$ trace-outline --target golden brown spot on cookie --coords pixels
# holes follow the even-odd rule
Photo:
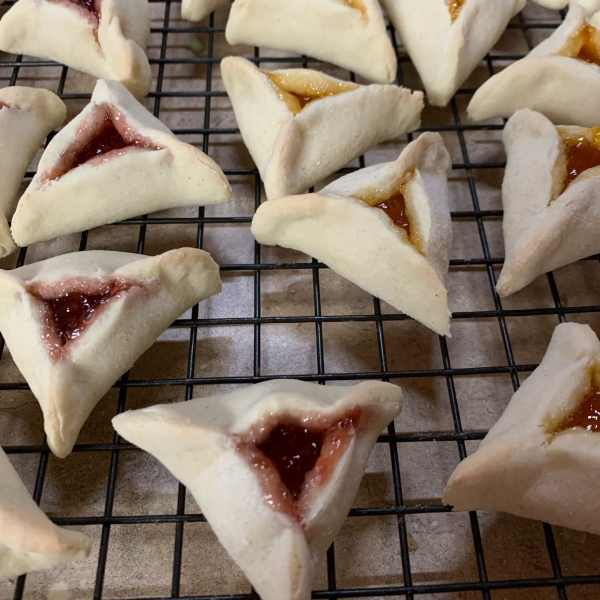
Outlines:
[[[281,100],[285,101],[292,113],[296,115],[307,105],[321,99],[341,94],[357,89],[359,86],[353,83],[330,79],[318,73],[307,74],[303,69],[293,69],[293,70],[270,72],[263,72],[268,78]]]
[[[566,163],[566,177],[564,183],[564,189],[582,173],[594,167],[600,166],[600,127],[587,128],[580,128],[558,127],[557,130],[563,143],[564,152]]]
[[[573,33],[569,38],[564,48],[558,54],[576,59],[593,64],[600,65],[600,32],[591,24],[586,22],[581,29]]]
[[[393,223],[400,231],[405,232],[408,240],[418,251],[422,252],[423,248],[423,239],[416,225],[411,218],[410,211],[410,204],[407,206],[408,185],[415,174],[409,171],[392,189],[370,189],[354,194],[355,198],[364,202],[374,209],[379,209],[386,213]]]
[[[580,401],[577,407],[552,429],[552,433],[558,433],[576,427],[580,427],[588,431],[596,432],[600,430],[600,390],[593,382],[591,388]]]
[[[321,416],[308,416],[301,418],[288,415],[270,417],[249,433],[239,436],[236,447],[258,476],[266,503],[274,509],[287,515],[301,523],[308,508],[307,504],[312,489],[324,485],[331,477],[338,462],[345,452],[353,438],[361,416],[361,410],[356,407],[333,419]]]
[[[160,149],[157,145],[138,134],[127,122],[124,116],[114,107],[110,105],[96,105],[93,113],[90,117],[79,129],[71,146],[63,151],[54,167],[44,175],[44,180],[55,180],[59,179],[70,171],[85,163],[92,161],[105,162],[130,151],[152,151]]]
[[[346,5],[350,8],[358,10],[364,15],[366,15],[366,7],[363,1],[361,0],[343,0]]]
[[[446,2],[450,15],[452,22],[455,22],[459,15],[466,1],[467,0],[446,0]]]

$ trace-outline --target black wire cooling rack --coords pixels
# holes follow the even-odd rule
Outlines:
[[[449,508],[440,504],[404,503],[398,445],[455,442],[461,460],[467,455],[466,443],[483,439],[485,432],[463,429],[455,385],[455,377],[497,374],[509,374],[514,391],[519,387],[519,374],[532,372],[536,364],[516,364],[506,319],[550,315],[560,323],[572,314],[600,313],[600,305],[564,306],[553,274],[546,275],[553,305],[507,311],[495,291],[495,267],[502,264],[502,258],[492,256],[484,222],[502,217],[501,210],[481,210],[474,175],[478,169],[501,170],[505,165],[500,162],[475,162],[470,159],[466,134],[471,131],[502,130],[502,124],[481,126],[462,123],[457,98],[474,93],[474,89],[461,89],[451,104],[453,124],[422,129],[455,132],[458,138],[462,160],[452,167],[466,175],[472,209],[452,213],[453,222],[468,220],[476,224],[483,257],[452,259],[451,268],[481,268],[486,272],[494,310],[454,312],[452,321],[495,319],[500,332],[505,359],[504,364],[453,368],[446,338],[439,337],[443,368],[419,370],[393,370],[388,368],[388,352],[384,335],[384,322],[407,319],[404,315],[382,313],[379,299],[373,298],[373,313],[349,316],[321,314],[320,271],[326,267],[316,261],[290,264],[266,264],[261,262],[261,247],[255,243],[253,261],[249,264],[224,264],[221,271],[253,273],[253,317],[200,319],[198,306],[192,310],[190,318],[180,319],[172,327],[190,330],[186,378],[134,380],[126,373],[118,383],[118,413],[124,411],[128,389],[184,386],[186,399],[191,399],[196,386],[255,383],[274,377],[261,375],[261,326],[276,324],[315,324],[317,371],[293,377],[320,383],[372,379],[444,378],[446,383],[454,430],[434,433],[397,433],[393,422],[378,442],[389,447],[395,501],[390,506],[358,508],[351,510],[350,517],[396,516],[403,585],[337,589],[334,546],[327,553],[327,588],[313,593],[313,598],[338,598],[395,596],[408,598],[475,597],[491,600],[498,591],[536,588],[553,591],[549,597],[579,598],[576,585],[597,590],[595,597],[600,597],[600,564],[596,575],[563,576],[552,527],[541,524],[552,572],[551,578],[488,579],[485,552],[478,515],[470,512],[469,519],[477,570],[477,580],[434,584],[414,583],[405,516],[448,512]],[[215,15],[211,16],[206,27],[173,27],[171,23],[174,0],[149,0],[155,5],[165,6],[162,26],[152,28],[153,35],[161,35],[160,57],[151,61],[157,68],[156,86],[150,96],[154,114],[160,117],[162,99],[170,97],[196,98],[205,103],[204,122],[201,128],[174,130],[178,135],[203,135],[202,150],[210,155],[211,135],[238,134],[237,128],[211,128],[211,100],[226,93],[213,90],[213,66],[221,60],[214,55],[215,36],[224,36],[224,27],[215,26]],[[90,517],[61,517],[53,520],[63,526],[97,525],[102,528],[93,595],[94,600],[109,597],[103,592],[111,527],[118,525],[147,524],[175,524],[172,573],[171,597],[180,597],[183,538],[185,524],[204,521],[202,514],[185,514],[185,488],[179,485],[176,514],[119,516],[112,515],[120,453],[135,449],[115,435],[111,444],[77,444],[73,452],[102,452],[111,456],[103,515]],[[199,377],[195,372],[198,328],[210,326],[252,326],[254,336],[254,366],[252,375]],[[325,369],[323,324],[346,322],[373,322],[376,326],[380,371],[330,373]],[[261,316],[261,273],[273,271],[306,270],[312,273],[314,316]],[[187,224],[197,226],[196,244],[203,247],[205,224],[240,224],[249,227],[251,216],[207,217],[201,207],[196,217],[176,218],[143,217],[127,220],[126,224],[139,226],[137,252],[144,252],[148,225]],[[166,70],[185,63],[204,63],[206,70],[205,91],[164,91],[163,86]],[[205,34],[208,41],[205,57],[167,58],[170,36],[181,33]],[[33,498],[40,503],[49,457],[49,449],[44,445],[13,445],[4,448],[9,455],[23,454],[40,455]],[[529,48],[534,46],[534,33],[555,28],[564,14],[553,13],[557,18],[529,23],[521,14],[509,25],[509,29],[521,30]],[[20,55],[14,60],[0,60],[0,70],[12,69],[9,85],[17,85],[26,69],[57,66],[49,61],[25,61]],[[317,61],[304,57],[288,58],[262,57],[256,48],[250,59],[259,64],[296,63],[318,67]],[[243,175],[254,178],[255,208],[261,203],[261,184],[257,169],[224,169],[227,176]],[[390,34],[399,57],[398,79],[402,85],[409,59],[400,49],[397,34],[390,28]],[[68,69],[63,66],[56,92],[65,100],[88,99],[89,95],[64,93]],[[492,75],[496,62],[518,60],[522,55],[494,55],[493,51],[485,60]],[[250,599],[257,597],[253,594],[186,596],[199,599],[218,598]],[[27,577],[22,576],[15,583],[14,600],[22,600]],[[0,382],[0,391],[28,389],[25,384],[18,382]],[[87,232],[81,235],[79,250],[85,250],[89,236]],[[16,266],[24,265],[27,249],[21,249]],[[0,339],[0,354],[4,349],[4,342]],[[280,372],[277,377],[291,376]]]

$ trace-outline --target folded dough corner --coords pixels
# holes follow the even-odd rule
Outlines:
[[[165,125],[150,113],[119,82],[99,80],[89,105],[53,138],[41,158],[36,175],[20,200],[13,218],[11,230],[16,245],[23,246],[125,219],[179,206],[195,206],[230,202],[232,194],[228,181],[218,165],[205,154],[191,145],[179,141]]]
[[[0,271],[0,329],[15,363],[25,378],[42,409],[48,444],[55,455],[62,459],[70,453],[82,426],[97,403],[173,321],[199,302],[221,291],[219,269],[208,253],[198,249],[182,248],[154,257],[118,252],[92,251],[68,254],[8,271]]]
[[[448,202],[447,177],[451,167],[450,157],[438,133],[424,133],[406,147],[397,161],[369,167],[343,177],[314,194],[287,197],[264,202],[254,214],[251,231],[259,243],[295,249],[320,260],[342,276],[442,335],[450,335],[450,316],[445,281],[448,271],[452,232]]]
[[[194,22],[200,21],[207,17],[220,6],[224,4],[227,0],[182,0],[181,13],[183,19]]]
[[[556,327],[546,354],[540,364],[513,396],[504,413],[482,442],[478,450],[462,461],[451,476],[443,494],[443,502],[460,511],[481,510],[496,510],[600,535],[600,437],[598,415],[600,411],[600,343],[590,326],[564,322]]]
[[[325,386],[294,380],[274,380],[238,389],[233,392],[123,413],[112,420],[119,435],[156,457],[190,490],[220,542],[240,567],[263,600],[310,600],[314,572],[342,525],[355,498],[373,446],[385,426],[399,414],[402,406],[402,390],[396,385],[373,381],[351,386]]]

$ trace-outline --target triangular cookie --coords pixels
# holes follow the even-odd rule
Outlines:
[[[525,287],[540,275],[600,252],[600,134],[600,128],[587,129],[573,126],[554,126],[544,115],[525,109],[516,112],[506,125],[503,135],[507,156],[507,164],[502,189],[504,214],[503,227],[506,259],[497,286],[499,295],[506,296]]]
[[[600,345],[594,332],[586,325],[567,323],[557,325],[543,361],[514,395],[502,417],[490,431],[476,452],[461,462],[449,480],[443,495],[443,503],[452,505],[455,510],[497,510],[558,525],[600,534]]]
[[[10,215],[14,201],[28,167],[48,134],[62,124],[66,117],[66,108],[63,102],[54,94],[48,90],[14,86],[0,89],[0,258],[9,254],[15,250],[16,246],[11,237],[7,219]]]
[[[397,78],[397,59],[386,29],[384,18],[377,0],[236,0],[232,6],[226,29],[226,38],[230,45],[243,44],[272,48],[303,54],[328,62],[354,72],[374,82],[388,84]]]
[[[151,89],[152,73],[145,51],[150,35],[150,17],[148,0],[20,0],[5,14],[0,22],[0,50],[14,54],[21,54],[53,60],[97,77],[120,81],[138,98],[146,96]]]
[[[502,35],[511,18],[525,6],[527,0],[383,0],[383,4],[399,34],[405,47],[423,82],[429,103],[435,106],[446,106],[463,83]]]
[[[229,393],[171,405],[161,405],[122,414],[113,419],[113,425],[120,435],[155,456],[190,490],[221,543],[244,572],[263,600],[310,600],[313,573],[347,516],[359,487],[371,450],[383,428],[401,412],[402,393],[399,387],[382,382],[368,382],[349,387],[324,386],[293,380],[275,380],[240,389]]]
[[[451,160],[438,133],[424,133],[404,150],[396,162],[376,165],[345,176],[314,194],[288,197],[263,203],[253,217],[252,232],[259,243],[286,247],[301,251],[322,261],[336,272],[442,335],[449,335],[450,314],[445,285],[452,237],[447,188],[447,176],[451,168]]]
[[[258,69],[250,62],[240,57],[227,57],[221,63],[223,81],[231,101],[243,139],[261,174],[268,199],[306,192],[311,186],[347,164],[376,144],[414,130],[419,127],[424,94],[395,86],[372,85],[362,86],[330,77],[320,72],[306,69],[292,69],[267,72]]]
[[[47,517],[34,501],[4,452],[0,446],[0,580],[16,577],[28,572],[50,568],[88,557],[90,550],[90,542],[87,536],[82,533],[57,527]]]
[[[229,202],[232,197],[231,189],[223,173],[216,163],[198,149],[177,139],[165,125],[152,115],[118,82],[98,80],[90,105],[54,137],[41,158],[37,173],[19,203],[12,221],[12,234],[17,245],[23,246],[140,215],[178,206],[195,206]]]
[[[226,0],[182,0],[181,14],[184,19],[194,22],[197,22],[202,20],[209,15],[220,6],[226,2]]]
[[[41,405],[49,447],[61,459],[69,454],[83,424],[96,404],[115,382],[176,318],[202,300],[220,292],[221,285],[218,266],[205,251],[185,248],[170,251],[154,258],[119,252],[93,251],[68,254],[9,271],[0,271],[0,330],[15,362]]]
[[[577,4],[572,4],[563,22],[552,35],[537,46],[524,58],[510,65],[489,79],[478,89],[468,106],[468,115],[476,121],[497,117],[509,117],[520,108],[528,108],[540,112],[557,124],[571,124],[590,127],[600,124],[600,104],[596,101],[600,92],[600,12],[588,19],[585,8]]]

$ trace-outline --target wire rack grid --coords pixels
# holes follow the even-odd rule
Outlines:
[[[187,336],[186,376],[136,379],[126,373],[115,386],[118,395],[116,413],[123,412],[131,389],[184,388],[186,400],[192,398],[197,387],[249,384],[273,378],[292,376],[321,384],[373,379],[403,383],[413,380],[444,380],[452,424],[452,429],[402,431],[402,420],[391,424],[378,441],[380,446],[389,449],[389,475],[393,484],[392,501],[380,506],[356,506],[350,513],[351,519],[395,518],[395,547],[401,581],[393,584],[339,587],[334,544],[327,553],[325,585],[313,593],[313,598],[387,597],[424,598],[600,598],[600,568],[585,574],[564,574],[554,529],[546,524],[533,524],[541,529],[546,554],[539,559],[550,564],[548,576],[489,577],[479,514],[468,514],[468,529],[477,573],[470,581],[451,574],[442,582],[421,583],[414,563],[407,521],[411,516],[449,513],[440,500],[424,502],[405,499],[401,455],[409,445],[451,443],[460,461],[466,456],[470,445],[485,437],[485,429],[464,427],[457,379],[501,375],[509,377],[512,390],[519,388],[519,376],[535,369],[535,362],[524,364],[515,358],[510,324],[537,317],[551,319],[555,323],[600,314],[600,304],[563,302],[569,292],[562,290],[551,272],[545,279],[551,303],[537,302],[525,307],[505,308],[495,292],[496,270],[504,260],[495,254],[489,238],[490,223],[499,223],[502,215],[500,208],[481,208],[478,172],[502,173],[503,160],[474,160],[470,134],[501,132],[502,123],[497,121],[480,126],[465,122],[461,103],[475,91],[469,86],[459,91],[449,108],[450,122],[430,125],[425,117],[421,131],[438,131],[456,136],[458,153],[452,170],[466,185],[469,208],[452,211],[453,224],[468,222],[475,225],[480,251],[477,255],[451,259],[451,270],[477,270],[485,275],[480,284],[492,300],[489,309],[453,311],[453,323],[491,320],[501,339],[504,360],[454,367],[448,340],[437,337],[442,364],[437,368],[406,369],[390,367],[390,350],[386,343],[387,325],[408,320],[405,316],[385,309],[377,298],[372,298],[372,311],[359,314],[330,314],[322,310],[322,279],[326,266],[314,260],[295,262],[265,262],[260,245],[254,242],[251,262],[220,265],[223,275],[243,272],[251,275],[252,317],[202,317],[198,306],[171,326]],[[157,82],[148,104],[158,118],[165,98],[196,99],[204,104],[204,120],[200,127],[174,129],[179,136],[202,136],[201,149],[210,155],[213,137],[240,135],[236,127],[213,127],[211,119],[211,104],[226,93],[213,87],[213,73],[221,58],[214,53],[216,37],[224,37],[224,27],[217,25],[214,13],[203,26],[173,25],[173,13],[180,8],[175,0],[151,0],[154,13],[163,12],[159,22],[153,21],[152,35],[159,40],[156,57],[151,59]],[[62,526],[100,528],[93,587],[88,594],[95,600],[112,597],[105,588],[111,533],[117,525],[173,525],[170,591],[151,598],[229,598],[244,600],[256,597],[255,593],[182,594],[181,578],[185,527],[205,520],[200,512],[186,510],[186,489],[178,486],[176,509],[172,514],[113,514],[119,469],[124,453],[137,451],[114,434],[110,443],[78,443],[73,453],[101,453],[109,458],[102,514],[91,516],[58,516],[52,520]],[[198,334],[206,327],[251,327],[253,344],[252,373],[206,376],[197,374]],[[312,326],[316,352],[316,371],[296,374],[285,372],[263,374],[261,355],[262,328],[281,324]],[[378,369],[337,372],[326,369],[326,334],[323,327],[333,324],[363,323],[375,326]],[[263,315],[261,285],[265,275],[275,271],[285,274],[303,270],[311,275],[313,315]],[[186,224],[195,228],[195,244],[204,246],[206,225],[233,225],[249,228],[251,215],[207,216],[201,207],[194,216],[143,216],[120,224],[138,228],[137,252],[145,252],[148,227]],[[16,443],[3,447],[12,459],[25,454],[37,462],[32,496],[41,502],[50,456],[47,444]],[[522,35],[528,49],[557,26],[565,14],[550,12],[530,23],[523,13],[509,24],[508,34]],[[163,84],[168,69],[185,64],[203,65],[206,85],[203,90],[165,90]],[[3,56],[0,69],[7,74],[5,85],[19,85],[29,69],[58,68],[54,62]],[[206,56],[169,57],[168,51],[172,38],[181,34],[200,35],[206,40]],[[249,59],[268,68],[283,62],[320,68],[321,64],[307,57],[262,56],[256,48]],[[255,209],[263,199],[260,177],[255,167],[224,168],[227,177],[244,176],[253,180]],[[403,85],[412,67],[392,27],[388,28],[399,58],[398,81]],[[55,92],[66,101],[87,101],[89,94],[65,92],[69,69],[62,67]],[[500,65],[519,59],[524,53],[492,53],[485,60],[489,77]],[[21,576],[10,591],[14,600],[30,597],[29,577]],[[0,394],[28,389],[24,382],[0,379]],[[13,267],[26,263],[28,250],[23,248]],[[89,232],[82,233],[78,250],[87,249]],[[1,339],[2,362],[7,363],[7,353]],[[365,166],[365,157],[359,158],[358,166]]]

